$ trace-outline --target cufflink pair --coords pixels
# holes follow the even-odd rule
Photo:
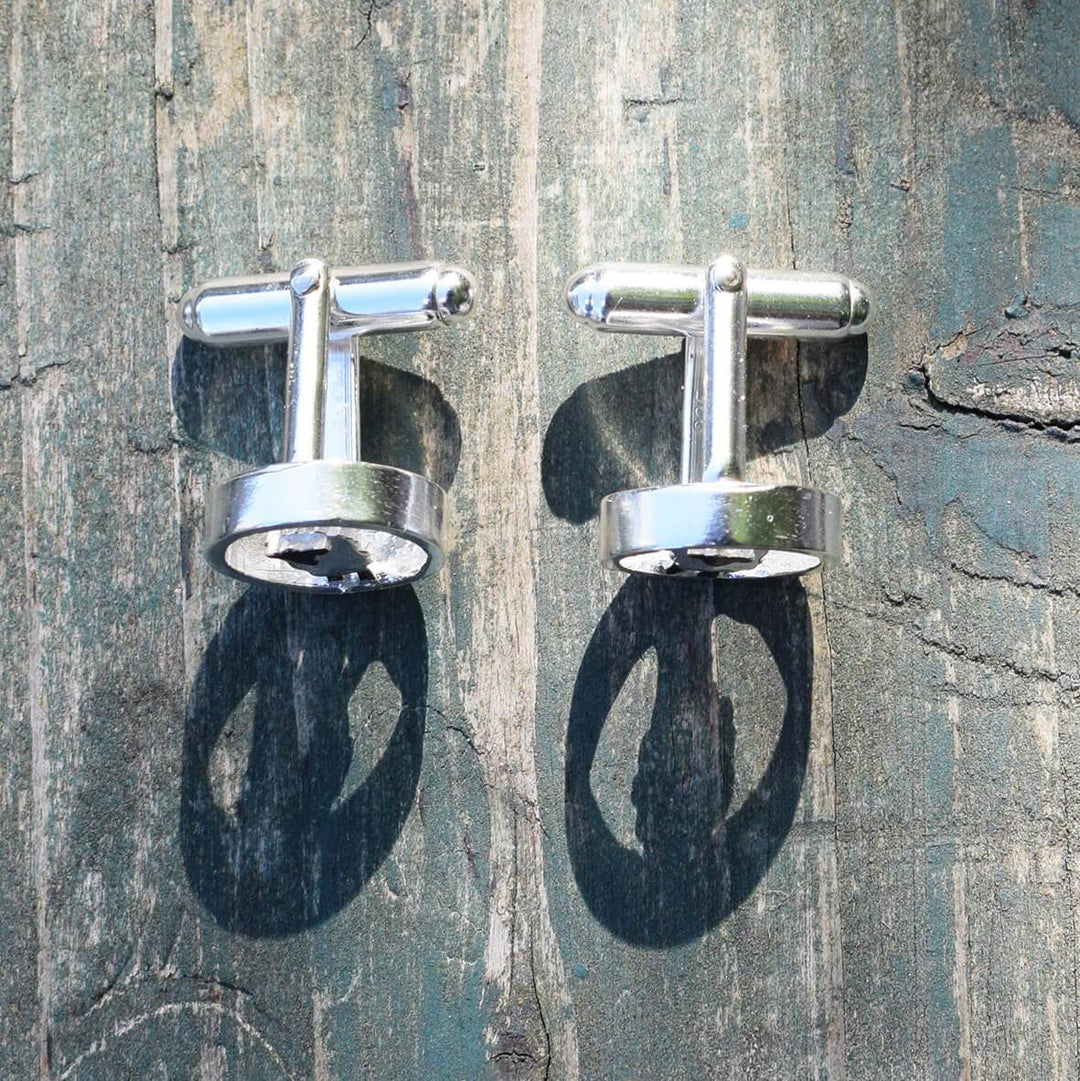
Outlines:
[[[475,289],[465,271],[432,262],[336,269],[309,258],[286,274],[217,280],[191,290],[180,303],[180,327],[188,338],[217,345],[250,345],[289,340],[282,462],[241,474],[216,489],[207,508],[204,551],[214,569],[239,579],[310,592],[347,593],[413,582],[439,570],[445,558],[446,495],[439,485],[405,469],[360,461],[359,383],[354,343],[363,336],[450,326],[471,314]],[[681,483],[613,493],[600,502],[600,548],[604,564],[628,572],[703,578],[770,577],[804,573],[839,551],[840,502],[830,494],[794,486],[745,482],[747,337],[837,338],[865,332],[871,311],[867,292],[843,275],[751,270],[727,255],[705,267],[609,264],[584,269],[569,282],[567,297],[572,314],[599,330],[686,338]]]

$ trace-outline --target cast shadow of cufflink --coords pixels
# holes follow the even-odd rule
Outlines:
[[[807,764],[812,693],[813,653],[811,625],[804,590],[796,579],[704,586],[695,582],[673,599],[671,582],[631,576],[610,605],[589,642],[574,687],[566,739],[565,780],[565,823],[570,860],[582,897],[595,918],[617,937],[634,945],[665,949],[697,939],[729,916],[750,896],[775,858],[794,820]],[[786,694],[779,736],[763,774],[741,805],[729,815],[734,777],[735,725],[731,697],[722,696],[714,675],[711,627],[717,616],[751,627],[759,634],[730,678],[742,681],[765,664],[776,666]],[[650,647],[657,654],[657,690],[650,726],[641,742],[632,793],[640,852],[619,842],[608,825],[594,793],[591,776],[603,727],[628,676]],[[772,698],[764,696],[754,712],[758,723]]]
[[[281,439],[286,359],[286,345],[223,348],[183,339],[172,368],[172,397],[181,430],[189,443],[212,448],[241,461],[264,464],[277,460]],[[461,433],[457,414],[436,384],[412,372],[360,355],[359,368],[362,459],[395,466],[426,476],[444,488],[451,487],[461,454]]]
[[[224,928],[255,937],[280,936],[314,926],[334,915],[356,897],[392,849],[413,806],[422,764],[428,673],[427,639],[421,606],[410,586],[333,600],[252,588],[237,601],[207,650],[190,695],[183,752],[180,833],[185,868],[192,891]],[[374,765],[348,793],[344,791],[354,756],[372,757],[375,748],[356,746],[350,733],[350,701],[365,674],[376,661],[384,667],[392,692],[373,704],[374,710],[397,711],[396,722]],[[239,772],[214,764],[215,751],[224,741],[230,763],[242,760]],[[244,710],[250,711],[250,746],[237,735]]]
[[[684,362],[681,350],[583,383],[557,409],[545,434],[542,459],[542,482],[548,506],[557,517],[578,524],[596,517],[601,497],[613,492],[679,480]],[[823,433],[856,402],[866,377],[868,358],[866,337],[862,335],[847,339],[807,342],[751,340],[748,344],[748,385],[749,453],[754,457]],[[801,401],[793,385],[802,373]]]

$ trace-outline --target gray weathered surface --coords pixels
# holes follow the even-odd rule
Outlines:
[[[3,49],[0,436],[3,830],[0,846],[0,1076],[15,1078],[834,1078],[1076,1078],[1080,1073],[1075,810],[1080,780],[1078,325],[1080,318],[1080,19],[1071,0],[710,4],[541,0],[47,5],[9,0],[0,6]],[[281,429],[282,352],[183,348],[167,318],[183,288],[207,276],[286,267],[306,253],[337,262],[439,257],[470,267],[483,287],[482,313],[462,332],[373,342],[365,369],[365,454],[426,471],[451,488],[457,545],[446,574],[418,589],[344,601],[283,598],[216,579],[200,560],[197,536],[207,489],[242,466],[271,459]],[[842,492],[847,507],[846,564],[798,583],[720,588],[614,579],[595,563],[595,503],[608,489],[675,477],[679,363],[668,342],[590,336],[562,315],[561,283],[594,259],[703,259],[726,249],[754,264],[849,270],[877,290],[881,311],[867,347],[754,346],[752,472]]]

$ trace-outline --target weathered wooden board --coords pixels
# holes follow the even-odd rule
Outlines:
[[[4,584],[0,809],[0,1076],[15,1078],[756,1078],[1077,1078],[1080,1074],[1075,806],[1080,795],[1080,450],[1080,79],[1080,14],[1072,0],[901,0],[887,5],[527,0],[74,4],[5,0],[0,162],[8,179],[0,235],[0,570]],[[286,267],[307,253],[348,263],[429,257],[460,261],[482,284],[482,311],[461,333],[373,340],[364,367],[364,455],[425,471],[451,488],[456,543],[447,573],[419,588],[348,600],[289,599],[215,578],[198,553],[206,492],[240,467],[272,460],[281,429],[282,350],[210,350],[182,344],[169,318],[182,289],[204,277]],[[595,503],[607,490],[675,478],[680,362],[670,342],[588,335],[562,314],[565,276],[594,259],[700,261],[727,249],[755,264],[850,271],[876,290],[881,309],[867,344],[752,347],[752,472],[842,493],[847,513],[844,565],[797,582],[717,588],[614,578],[596,565]]]

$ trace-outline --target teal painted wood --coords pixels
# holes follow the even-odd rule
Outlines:
[[[29,707],[32,693],[25,656],[26,631],[29,612],[27,601],[26,546],[23,528],[23,462],[21,448],[24,403],[18,394],[0,391],[0,511],[2,550],[0,564],[5,600],[0,618],[0,639],[4,644],[4,662],[0,669],[0,694],[5,720],[0,729],[0,760],[3,764],[0,788],[0,816],[6,827],[0,836],[0,956],[6,957],[0,1018],[0,1062],[26,1064],[32,1069],[37,1053],[40,1014],[37,998],[38,919],[34,838],[40,835],[36,828],[33,793],[35,771]],[[16,232],[15,194],[23,178],[14,172],[12,157],[13,132],[10,111],[0,109],[0,174],[10,178],[0,203],[0,331],[0,380],[8,389],[19,368],[19,335],[14,243]],[[11,98],[13,56],[5,49],[0,64],[0,91],[7,102]],[[9,41],[12,27],[10,12],[0,7],[0,37]]]
[[[1073,71],[1080,29],[1070,3],[710,4],[615,2],[203,4],[161,0],[152,5],[3,6],[4,61],[0,436],[4,654],[0,866],[0,1075],[15,1078],[790,1078],[1075,1078],[1078,1074],[1076,842],[1080,467],[1076,454],[1080,103]],[[417,589],[339,602],[281,598],[214,578],[200,559],[197,536],[208,489],[241,467],[271,460],[281,432],[282,350],[217,351],[182,344],[168,317],[184,287],[210,276],[286,267],[305,253],[350,262],[432,257],[458,260],[482,283],[482,313],[460,333],[372,340],[364,364],[364,455],[427,472],[451,488],[455,546],[446,575]],[[669,342],[588,335],[561,313],[565,276],[594,259],[703,259],[726,249],[758,265],[847,270],[876,288],[881,305],[868,345],[755,344],[751,351],[752,475],[813,483],[845,497],[845,564],[797,583],[720,588],[614,579],[595,562],[595,505],[606,490],[675,477],[680,361]]]

